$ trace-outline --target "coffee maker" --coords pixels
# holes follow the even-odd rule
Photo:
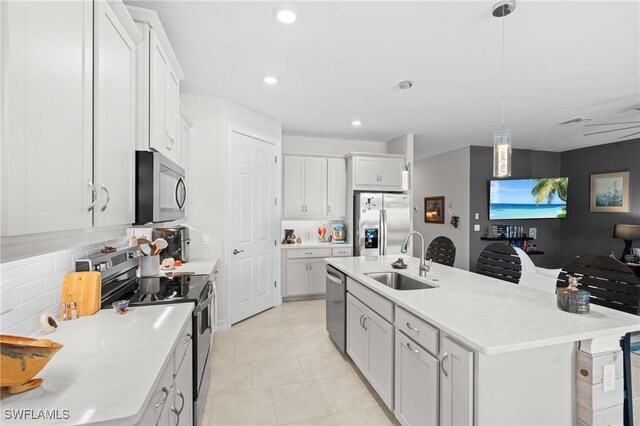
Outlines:
[[[168,245],[160,254],[160,261],[170,257],[176,260],[180,260],[185,263],[189,261],[190,257],[190,239],[189,228],[184,226],[175,226],[177,227],[163,228],[154,228],[152,233],[153,239],[162,238],[167,241]]]

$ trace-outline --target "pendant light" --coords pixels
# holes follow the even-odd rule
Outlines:
[[[399,83],[399,87],[404,91],[404,103],[405,129],[405,138],[408,138],[408,126],[407,103],[407,90],[411,88],[413,84],[412,81],[404,80]],[[402,189],[406,191],[409,190],[410,185],[409,178],[410,175],[409,170],[409,166],[406,162],[403,167],[402,174]]]
[[[511,177],[512,150],[511,139],[511,132],[504,129],[504,102],[505,60],[505,41],[504,18],[513,12],[516,6],[515,0],[504,0],[495,4],[492,9],[492,16],[502,18],[502,114],[502,118],[500,130],[494,132],[493,159],[493,176],[497,178]]]

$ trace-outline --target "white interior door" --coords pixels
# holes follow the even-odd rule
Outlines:
[[[230,318],[232,324],[242,320],[274,306],[275,300],[275,237],[273,227],[276,206],[274,202],[276,174],[275,165],[275,146],[267,142],[231,131],[229,145],[231,154],[229,167],[233,190],[229,195],[231,212],[230,223],[231,228],[229,246],[230,253],[228,285],[230,300]]]

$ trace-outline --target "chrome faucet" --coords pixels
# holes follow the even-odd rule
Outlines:
[[[426,263],[425,252],[425,241],[423,236],[420,232],[416,231],[412,231],[406,236],[402,245],[401,250],[402,253],[407,253],[408,242],[410,237],[415,234],[420,235],[421,243],[421,262],[419,268],[419,277],[425,277],[430,270],[431,264],[431,260],[429,260],[429,264]]]

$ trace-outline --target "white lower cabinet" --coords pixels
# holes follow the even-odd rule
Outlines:
[[[193,424],[193,394],[192,377],[191,346],[190,342],[184,358],[178,367],[174,377],[171,400],[172,404],[168,411],[169,421],[168,425],[189,425]]]
[[[394,330],[393,326],[349,293],[347,299],[347,352],[388,407],[393,410],[393,352]]]
[[[329,247],[325,248],[295,248],[283,250],[282,260],[283,259],[282,267],[284,287],[282,295],[285,297],[293,297],[322,295],[326,293],[326,264],[325,259],[332,256],[332,249]]]
[[[431,355],[414,341],[396,329],[395,334],[395,415],[400,422],[405,425],[438,425],[438,394],[439,364],[438,359]]]
[[[291,259],[287,261],[286,274],[286,296],[294,296],[308,294],[309,261],[306,259]]]
[[[440,353],[441,370],[440,375],[440,424],[444,426],[453,425],[473,425],[473,351],[455,341],[448,336],[441,334]]]
[[[326,264],[323,258],[315,259],[309,260],[309,294],[322,294],[326,293],[326,280],[325,276],[326,268]]]

